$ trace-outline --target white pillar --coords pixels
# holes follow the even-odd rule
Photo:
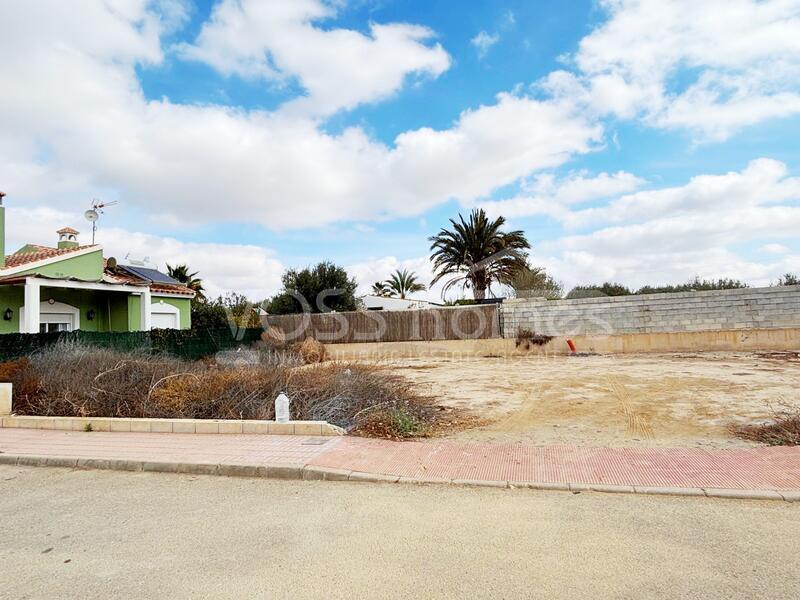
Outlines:
[[[22,333],[39,333],[40,325],[40,282],[33,278],[27,278],[24,289],[24,328],[22,328]]]
[[[151,328],[151,293],[149,287],[142,292],[140,296],[140,308],[141,314],[140,318],[141,330],[145,331],[149,331]]]

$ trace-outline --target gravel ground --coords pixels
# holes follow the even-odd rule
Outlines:
[[[0,467],[0,598],[482,598],[800,598],[800,574],[796,568],[800,544],[800,504],[767,502],[503,490],[325,482],[289,482],[140,473]]]

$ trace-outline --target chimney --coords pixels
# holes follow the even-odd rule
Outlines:
[[[78,238],[79,232],[74,229],[66,227],[57,231],[59,238],[57,247],[60,249],[74,248],[78,247]]]
[[[5,208],[3,205],[3,199],[7,194],[0,192],[0,268],[4,268],[6,259],[5,256],[5,213],[4,215]]]

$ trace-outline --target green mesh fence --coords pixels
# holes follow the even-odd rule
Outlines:
[[[164,330],[129,332],[93,332],[81,331],[34,334],[0,334],[0,361],[14,360],[34,353],[60,341],[68,341],[123,351],[147,349],[153,353],[165,353],[188,360],[198,360],[221,351],[249,345],[259,340],[263,330],[259,328],[233,330],[229,328],[216,329]]]

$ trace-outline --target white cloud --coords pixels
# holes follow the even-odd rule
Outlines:
[[[522,186],[523,194],[514,198],[497,201],[485,202],[480,205],[492,216],[502,215],[508,218],[542,215],[564,218],[570,214],[568,206],[611,197],[634,190],[645,184],[644,180],[630,173],[621,171],[612,174],[602,173],[590,177],[586,172],[574,173],[560,180],[552,173],[539,174]]]
[[[346,267],[347,272],[356,278],[359,285],[358,293],[362,295],[370,293],[373,283],[386,280],[389,276],[397,270],[407,270],[416,274],[420,282],[427,286],[433,278],[432,264],[427,256],[401,260],[394,256],[385,256],[350,265]],[[428,300],[434,302],[441,302],[441,293],[444,283],[438,282],[436,286],[411,295],[415,298]]]
[[[561,71],[551,75],[543,82],[546,89],[582,98],[599,113],[611,113],[626,119],[639,116],[655,127],[686,128],[703,140],[724,140],[742,127],[771,118],[800,113],[800,0],[603,0],[602,4],[609,16],[607,21],[581,40],[577,53],[572,58],[579,77]]]
[[[209,21],[204,24],[194,44],[182,44],[178,52],[185,58],[205,62],[226,75],[234,74],[249,78],[260,78],[279,83],[296,78],[308,96],[292,101],[285,110],[326,114],[386,98],[400,89],[409,74],[437,77],[450,67],[450,58],[441,45],[428,43],[435,35],[428,28],[404,23],[370,24],[370,35],[347,29],[323,29],[319,24],[336,16],[335,6],[319,0],[223,0],[215,8]]]
[[[500,39],[499,34],[490,34],[482,29],[481,31],[472,38],[470,42],[477,50],[479,58],[484,58],[487,54],[491,47],[498,43]]]
[[[694,177],[684,186],[636,192],[612,201],[602,208],[578,210],[560,215],[566,224],[594,228],[590,232],[541,243],[535,249],[536,260],[550,266],[557,276],[571,284],[619,280],[634,286],[663,282],[682,282],[696,275],[709,278],[724,277],[740,278],[755,284],[767,284],[785,271],[797,270],[788,254],[773,262],[761,262],[745,258],[737,252],[736,246],[758,240],[794,239],[800,226],[800,178],[789,176],[785,165],[775,160],[759,159],[750,162],[743,171]]]
[[[785,254],[791,251],[786,245],[775,243],[769,243],[771,244],[766,244],[760,248],[761,251],[772,254]]]
[[[0,6],[0,17],[9,33],[0,38],[0,79],[5,83],[0,105],[0,181],[17,199],[45,201],[61,209],[105,192],[149,214],[176,222],[253,222],[275,229],[318,227],[339,221],[380,219],[417,215],[449,199],[471,202],[540,169],[559,166],[576,154],[593,150],[602,138],[602,127],[578,114],[570,101],[546,101],[500,93],[495,104],[464,111],[448,130],[424,128],[401,133],[390,147],[371,138],[359,127],[352,127],[335,136],[322,131],[317,120],[279,112],[247,111],[219,106],[198,106],[145,100],[134,67],[163,60],[159,39],[161,17],[147,10],[145,2],[131,2],[115,12],[100,4],[80,16],[66,3],[49,2],[47,23],[39,24],[41,5]]]
[[[786,165],[776,160],[762,158],[750,162],[744,170],[720,175],[702,175],[694,177],[684,186],[635,193],[621,197],[600,208],[591,208],[571,213],[565,217],[565,223],[570,227],[595,226],[600,223],[619,223],[668,218],[680,220],[686,223],[695,218],[703,219],[715,217],[718,222],[731,216],[742,215],[751,210],[757,210],[761,214],[765,214],[769,206],[800,198],[800,178],[787,177],[788,171]],[[739,231],[730,231],[736,236]],[[779,230],[783,225],[776,223]],[[776,210],[783,208],[776,205]]]
[[[97,243],[102,245],[106,257],[115,256],[121,264],[125,264],[125,255],[138,260],[148,256],[153,267],[166,271],[166,264],[188,264],[192,270],[199,271],[208,295],[214,297],[228,291],[243,293],[252,300],[259,301],[277,292],[280,287],[280,278],[284,268],[271,250],[256,245],[184,242],[170,237],[163,237],[116,227],[102,227],[98,230]],[[90,227],[72,212],[67,212],[45,207],[30,209],[8,207],[6,221],[6,250],[11,253],[28,242],[53,247],[57,241],[56,230],[64,226],[70,226],[84,230],[78,240],[85,244],[91,241]]]

